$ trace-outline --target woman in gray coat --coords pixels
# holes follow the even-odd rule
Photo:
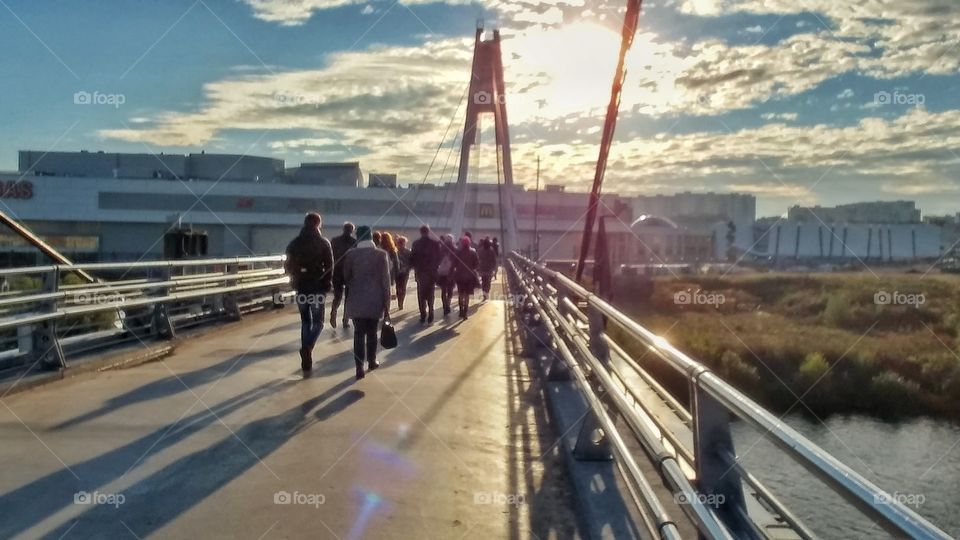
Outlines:
[[[378,340],[377,333],[381,318],[389,319],[389,310],[391,294],[390,268],[387,253],[373,244],[370,226],[357,227],[357,245],[344,256],[344,279],[350,291],[345,304],[345,314],[354,322],[354,353],[356,368],[356,376],[358,380],[364,377],[363,363],[365,359],[370,371],[380,366],[376,359]]]

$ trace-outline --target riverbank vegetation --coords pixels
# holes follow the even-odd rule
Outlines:
[[[822,418],[834,413],[860,413],[885,418],[924,415],[960,419],[960,278],[940,275],[858,273],[854,274],[761,274],[746,276],[686,276],[655,278],[653,287],[620,286],[615,302],[650,329],[668,339],[676,347],[705,364],[753,398],[780,413],[797,412]],[[670,386],[680,395],[686,393],[683,379],[669,374],[670,369],[646,355],[643,363],[673,382]],[[643,348],[612,328],[610,333],[637,357],[643,356]]]

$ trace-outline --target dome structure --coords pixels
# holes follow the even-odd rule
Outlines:
[[[651,215],[641,215],[638,219],[633,222],[630,227],[631,229],[646,228],[658,228],[679,229],[679,226],[674,222],[666,217]]]

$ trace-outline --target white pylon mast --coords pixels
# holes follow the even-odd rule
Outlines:
[[[470,152],[477,140],[477,126],[480,113],[490,113],[494,114],[497,152],[502,160],[504,185],[499,212],[499,216],[503,226],[505,238],[501,239],[502,250],[507,253],[517,248],[517,237],[513,188],[512,164],[507,116],[499,31],[494,31],[492,41],[482,41],[483,31],[482,25],[476,30],[475,46],[462,141],[457,183],[455,187],[453,213],[451,219],[451,234],[457,237],[463,232],[466,213],[467,183]]]

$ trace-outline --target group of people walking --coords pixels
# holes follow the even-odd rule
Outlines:
[[[410,272],[415,272],[421,324],[434,322],[435,291],[439,287],[444,317],[450,314],[453,289],[457,289],[460,320],[468,319],[470,299],[479,286],[486,301],[498,268],[499,246],[497,239],[485,238],[476,246],[469,231],[456,242],[451,234],[436,238],[427,224],[420,227],[420,237],[409,247],[406,237],[345,222],[341,234],[329,240],[321,235],[322,218],[318,213],[307,213],[301,232],[287,245],[285,271],[290,277],[301,319],[301,366],[306,376],[311,372],[313,363],[312,352],[323,328],[325,297],[332,292],[330,323],[336,329],[338,309],[343,305],[342,327],[347,329],[352,321],[354,329],[354,354],[357,380],[365,377],[364,362],[369,371],[380,367],[376,357],[381,320],[390,321],[391,289],[395,289],[398,309],[403,309]]]

